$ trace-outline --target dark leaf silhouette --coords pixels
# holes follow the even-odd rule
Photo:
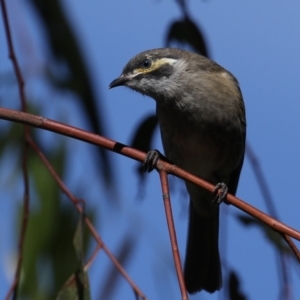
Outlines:
[[[228,287],[228,291],[229,295],[228,295],[230,300],[245,300],[247,299],[243,292],[240,289],[240,281],[238,275],[233,271],[232,270],[229,274]]]
[[[69,24],[59,0],[47,0],[43,1],[35,0],[31,0],[32,7],[36,10],[44,27],[45,37],[47,38],[53,61],[48,65],[48,73],[50,81],[58,88],[71,91],[76,94],[77,98],[80,102],[86,114],[86,118],[90,123],[93,131],[101,135],[105,134],[100,110],[96,108],[102,103],[98,96],[97,99],[92,87],[91,77],[87,69],[79,44],[71,27]],[[105,150],[99,147],[99,156],[102,166],[100,169],[103,177],[108,185],[112,183],[112,170],[111,163]]]
[[[209,58],[209,52],[205,40],[204,36],[200,29],[196,25],[190,18],[186,16],[186,17],[181,20],[176,21],[172,23],[167,31],[166,40],[166,45],[169,46],[173,42],[190,45],[196,52],[201,54]]]
[[[154,132],[158,123],[157,122],[157,117],[154,115],[150,115],[144,119],[138,126],[137,124],[137,128],[133,136],[132,140],[130,144],[133,147],[146,152],[150,150],[151,148],[151,144]]]
[[[243,215],[236,215],[237,219],[245,226],[250,226],[259,228],[265,235],[270,242],[280,251],[289,254],[291,254],[293,258],[294,256],[284,240],[283,239],[277,232],[273,230],[268,226],[253,218],[249,216]]]
[[[147,152],[152,149],[151,145],[154,133],[158,123],[156,115],[151,114],[147,117],[138,125],[136,130],[133,136],[132,140],[130,144],[133,148],[136,148],[142,151]],[[140,163],[138,169],[139,174],[143,174],[142,167]]]

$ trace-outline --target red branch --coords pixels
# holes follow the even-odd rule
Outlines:
[[[58,133],[67,136],[98,146],[134,159],[138,161],[143,162],[146,156],[144,152],[129,147],[125,145],[106,138],[80,129],[39,116],[3,108],[0,108],[0,118],[3,119],[25,124],[35,127]],[[228,194],[226,201],[231,204],[268,225],[274,230],[287,235],[300,241],[300,232],[280,222],[231,194]],[[157,163],[157,170],[166,172],[174,175],[182,179],[187,180],[213,193],[214,191],[214,186],[206,181],[199,178],[179,168],[164,161],[160,160]]]
[[[26,141],[29,136],[29,131],[28,126],[24,125],[24,146],[22,156],[22,169],[24,186],[23,199],[23,213],[21,223],[21,227],[19,241],[18,245],[19,251],[18,259],[16,268],[14,281],[8,293],[8,298],[14,291],[13,299],[17,299],[19,278],[20,279],[23,256],[24,245],[28,222],[29,216],[29,206],[30,200],[29,189],[28,166],[28,145]],[[5,1],[1,0],[1,7],[7,43],[8,43],[8,48],[9,58],[11,59],[16,77],[17,77],[18,87],[21,104],[22,111],[26,112],[26,102],[24,86],[24,82],[19,64],[15,54],[12,39],[9,23],[7,11]]]
[[[0,118],[6,120],[13,121],[54,132],[80,140],[95,145],[99,146],[136,160],[142,162],[146,159],[146,153],[140,151],[129,147],[125,145],[95,134],[85,131],[81,129],[38,116],[3,108],[0,108]],[[226,201],[236,207],[266,224],[276,231],[283,235],[288,244],[299,260],[300,256],[300,253],[291,239],[286,237],[291,237],[300,241],[300,232],[278,221],[238,198],[228,193]],[[167,173],[172,174],[182,179],[187,180],[206,189],[212,193],[214,192],[214,185],[211,184],[179,168],[164,161],[158,160],[156,168],[161,176],[163,192],[168,194],[168,190],[166,186],[165,175]],[[176,236],[172,234],[174,227],[173,221],[169,222],[168,220],[171,241],[175,264],[182,293],[183,299],[187,299],[184,293],[186,293],[183,282],[177,243],[176,242]],[[172,213],[170,216],[171,207],[166,207],[167,220],[169,216],[172,220]]]
[[[167,174],[163,169],[159,173],[160,177],[162,192],[163,199],[168,227],[171,244],[173,255],[176,270],[182,297],[182,300],[186,300],[188,299],[187,292],[185,285],[182,269],[179,250],[176,235],[172,212],[169,188]]]
[[[32,139],[29,132],[28,125],[35,127],[44,129],[93,144],[142,162],[144,161],[146,154],[142,152],[101,136],[90,133],[80,129],[44,118],[26,113],[25,83],[14,51],[7,13],[5,0],[0,0],[5,31],[8,47],[9,57],[12,62],[15,74],[17,79],[22,110],[23,112],[0,108],[0,118],[6,120],[18,122],[24,124],[24,147],[22,163],[24,186],[24,205],[23,214],[19,244],[19,253],[17,266],[14,281],[6,297],[7,300],[13,294],[14,300],[17,296],[17,292],[20,276],[24,243],[29,214],[29,189],[27,159],[28,146],[30,146],[38,155],[61,189],[73,203],[79,213],[84,214],[82,207],[82,201],[75,198],[67,188],[45,156]],[[215,189],[213,185],[175,166],[161,160],[158,160],[156,167],[160,176],[166,215],[175,265],[176,270],[183,300],[188,299],[187,293],[184,282],[172,213],[168,183],[167,174],[169,173],[198,185],[213,193]],[[292,237],[300,241],[300,232],[278,221],[243,201],[232,195],[228,194],[226,201],[268,225],[274,230],[280,233],[292,250],[300,263],[300,253],[291,239]],[[87,269],[93,261],[100,249],[104,249],[103,250],[131,286],[136,296],[142,299],[147,299],[126,273],[120,264],[105,245],[92,224],[88,218],[84,217],[87,226],[98,244],[87,263],[85,269]]]
[[[23,250],[29,216],[29,190],[28,167],[28,145],[36,152],[60,187],[61,189],[73,203],[79,213],[84,214],[83,210],[80,204],[80,200],[76,199],[64,184],[50,163],[32,139],[26,122],[24,122],[24,146],[22,158],[22,166],[24,186],[23,203],[23,214],[21,224],[21,229],[18,247],[19,247],[19,252],[17,265],[14,280],[6,296],[7,300],[13,296],[13,299],[17,299],[18,293],[18,287],[20,279],[23,256]],[[8,47],[9,58],[11,59],[16,77],[17,79],[22,111],[25,112],[27,104],[25,94],[25,84],[14,49],[12,39],[9,23],[5,0],[0,0],[1,8]],[[85,269],[89,267],[101,247],[103,250],[113,263],[121,274],[122,274],[134,291],[135,295],[142,299],[147,299],[141,291],[131,279],[122,267],[121,265],[109,250],[102,241],[96,230],[89,219],[85,215],[84,219],[87,226],[97,242],[97,246],[87,263]]]

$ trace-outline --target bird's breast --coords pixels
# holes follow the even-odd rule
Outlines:
[[[202,118],[195,120],[188,114],[164,109],[157,106],[157,114],[160,127],[162,142],[164,148],[165,154],[170,161],[182,168],[198,176],[208,179],[216,174],[220,177],[227,177],[237,166],[242,156],[243,150],[243,139],[238,128],[236,130],[234,124],[225,127],[219,126]]]

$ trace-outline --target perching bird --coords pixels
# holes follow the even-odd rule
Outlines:
[[[182,50],[170,48],[162,48],[142,52],[129,61],[123,70],[122,74],[110,84],[110,88],[124,85],[145,95],[152,97],[156,102],[156,110],[165,154],[168,160],[183,169],[213,184],[225,183],[228,188],[228,192],[234,195],[236,192],[245,153],[246,122],[243,98],[237,81],[233,75],[213,61],[197,54]],[[213,195],[207,191],[189,182],[185,182],[190,198],[190,204],[188,236],[184,269],[184,275],[187,291],[192,294],[202,290],[212,293],[221,288],[222,284],[222,273],[218,245],[219,209],[218,205],[213,204]]]

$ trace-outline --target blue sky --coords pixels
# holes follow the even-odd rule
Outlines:
[[[300,54],[300,4],[296,1],[221,1],[204,1],[190,0],[188,4],[190,14],[205,34],[212,58],[234,74],[240,82],[247,111],[247,140],[255,150],[267,179],[281,221],[295,228],[300,229],[298,184],[300,163],[299,104],[300,86],[299,82]],[[167,27],[171,22],[182,17],[175,1],[157,1],[143,0],[119,1],[113,0],[101,2],[92,0],[88,2],[65,0],[64,4],[71,22],[77,33],[92,74],[97,93],[103,97],[105,120],[108,124],[108,137],[128,144],[138,123],[155,109],[154,101],[124,88],[108,90],[109,83],[119,75],[126,62],[140,51],[163,46]],[[99,195],[102,187],[83,180],[87,186],[83,196],[92,207],[101,207],[106,213],[97,224],[99,232],[111,250],[116,252],[125,232],[132,231],[138,240],[138,245],[133,254],[131,264],[125,267],[133,279],[150,299],[179,299],[180,295],[173,267],[158,177],[155,172],[149,174],[142,201],[137,200],[139,180],[135,175],[136,163],[126,158],[113,154],[114,164],[118,170],[117,190],[122,209],[115,213]],[[278,299],[279,276],[275,252],[258,229],[241,227],[233,216],[239,212],[235,207],[226,207],[221,218],[220,250],[226,257],[227,264],[238,272],[242,279],[242,288],[250,299]],[[30,7],[15,0],[9,2],[10,16],[17,16],[11,21],[18,54],[28,83],[26,92],[33,100],[44,108],[44,116],[85,128],[87,123],[81,118],[80,109],[70,95],[55,93],[38,77],[47,58],[41,33],[36,27],[37,23]],[[174,193],[172,200],[179,245],[182,259],[185,251],[186,225],[185,199],[182,195],[183,186],[178,178],[171,180]],[[249,162],[246,158],[237,195],[254,206],[266,212],[266,208]],[[71,186],[82,180],[87,168],[93,175],[93,161],[84,155],[87,147],[76,142],[77,150],[68,158],[74,162],[67,184]],[[95,297],[101,289],[101,278],[105,276],[105,268],[109,263],[101,253],[90,270],[92,292]],[[14,221],[9,217],[13,212],[14,204],[9,200],[11,195],[3,192],[3,208],[0,212],[1,228],[5,228]],[[291,286],[295,299],[300,299],[299,270],[295,262],[290,264]],[[0,72],[11,72],[11,66],[8,60],[6,46],[0,48]],[[120,288],[114,293],[114,299],[131,299],[132,293],[129,287],[122,281]],[[5,294],[10,283],[2,264],[0,270],[0,297]],[[18,107],[17,92],[7,93],[0,87],[1,95],[11,96],[2,104],[6,107]],[[2,261],[12,250],[14,245],[11,240],[0,251]],[[217,294],[211,295],[201,293],[190,299],[219,299]],[[1,240],[10,240],[8,231],[1,230]],[[155,141],[155,148],[162,149],[158,131]],[[0,37],[1,45],[6,44],[1,23]],[[3,170],[9,165],[2,162],[1,179],[5,178]],[[52,134],[47,134],[50,143],[56,137]],[[43,102],[50,97],[55,105]]]

